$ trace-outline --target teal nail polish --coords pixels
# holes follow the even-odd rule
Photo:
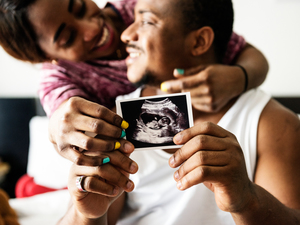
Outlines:
[[[176,69],[178,73],[178,74],[183,75],[184,75],[184,69]]]
[[[109,162],[110,162],[110,158],[109,157],[105,157],[107,158],[104,158],[102,163],[105,164]]]
[[[126,136],[126,132],[123,130],[122,129],[122,133],[120,138],[124,138]]]

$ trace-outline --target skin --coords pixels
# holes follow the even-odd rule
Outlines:
[[[109,57],[114,59],[115,55],[115,51],[119,48],[123,50],[124,44],[121,42],[119,37],[125,26],[112,11],[110,8],[102,10],[91,0],[84,1],[78,0],[74,0],[71,8],[69,6],[72,1],[66,0],[57,0],[51,1],[43,0],[39,0],[29,8],[29,19],[37,33],[40,47],[51,59],[65,59],[73,61],[87,61],[99,58]],[[110,36],[105,45],[101,47],[97,45],[102,36],[104,27],[109,27],[110,31]],[[61,25],[65,25],[62,30],[59,32]]]
[[[170,157],[169,164],[172,168],[178,168],[174,175],[178,190],[185,190],[193,186],[202,183],[214,193],[217,204],[220,209],[231,213],[236,224],[299,224],[300,220],[300,191],[300,155],[299,148],[300,122],[297,116],[274,100],[270,100],[264,109],[259,120],[257,143],[257,164],[254,181],[250,181],[247,175],[244,158],[241,148],[234,135],[220,127],[215,125],[235,101],[234,99],[228,103],[217,113],[208,113],[194,109],[194,118],[195,126],[178,134],[174,138],[174,143],[184,145]],[[135,57],[139,54],[132,54],[128,60],[129,80],[136,81],[142,80],[146,71],[149,76],[150,64],[140,62],[140,59],[146,60],[155,59],[173,59],[164,51],[156,51],[156,45],[164,44],[164,48],[169,48],[168,43],[163,40],[165,30],[167,25],[170,33],[176,34],[181,24],[175,9],[173,17],[178,19],[172,21],[157,15],[166,15],[163,10],[172,8],[171,2],[164,2],[157,0],[140,0],[136,8],[136,21],[122,34],[122,40],[136,47],[127,48],[129,53],[134,53],[138,50],[141,58]],[[89,202],[83,195],[90,195],[74,189],[75,179],[79,172],[80,168],[74,164],[75,169],[71,172],[69,185],[74,188],[71,191],[72,196],[80,196],[80,200],[75,200],[68,213],[63,219],[61,224],[70,224],[67,220],[73,217],[84,222],[80,224],[115,224],[108,216],[112,210],[116,218],[120,213],[121,208],[124,203],[124,194],[118,200],[118,209],[113,204],[114,199],[110,199],[104,206],[98,204],[100,213],[96,212],[89,206]],[[185,36],[179,36],[183,45],[194,40],[195,45],[185,46],[186,51],[179,55],[183,59],[190,58],[195,65],[206,64],[213,64],[215,60],[211,45],[213,35],[210,29],[202,28]],[[157,84],[168,79],[172,76],[172,70],[166,65],[162,65],[166,71],[161,71],[161,68],[151,69],[154,83],[151,87],[144,90],[143,94],[152,95],[157,94]],[[99,186],[87,190],[95,193]],[[98,195],[102,199],[106,196]],[[159,65],[159,61],[153,64]]]

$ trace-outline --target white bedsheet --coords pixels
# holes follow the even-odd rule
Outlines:
[[[16,211],[19,218],[20,225],[55,225],[60,218],[64,215],[67,210],[70,198],[68,190],[63,190],[37,195],[32,197],[17,199],[10,199],[9,202],[12,208]]]

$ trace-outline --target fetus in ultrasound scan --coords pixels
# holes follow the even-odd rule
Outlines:
[[[133,134],[133,139],[137,141],[148,143],[157,144],[168,143],[173,141],[174,135],[188,128],[187,120],[183,112],[168,98],[161,101],[153,101],[145,100],[141,108],[141,112],[137,121],[137,125]]]

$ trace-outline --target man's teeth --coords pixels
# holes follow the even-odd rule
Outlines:
[[[107,27],[104,27],[103,29],[103,33],[100,41],[98,42],[97,47],[99,47],[103,45],[107,40],[109,35],[109,32]]]
[[[132,53],[130,53],[130,57],[133,58],[139,57],[141,54],[136,52]]]

